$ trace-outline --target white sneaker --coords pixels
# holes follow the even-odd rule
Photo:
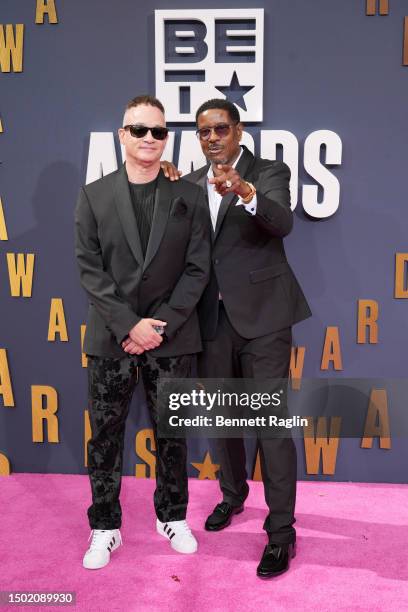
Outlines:
[[[85,554],[83,560],[83,567],[87,569],[98,569],[107,565],[110,560],[110,554],[122,544],[121,535],[119,529],[109,530],[102,530],[94,529],[91,533],[88,539],[88,542],[92,535],[91,545]]]
[[[158,533],[170,540],[171,547],[178,552],[187,554],[194,553],[197,551],[198,544],[188,525],[186,520],[174,521],[163,523],[157,519],[156,524],[156,528]]]

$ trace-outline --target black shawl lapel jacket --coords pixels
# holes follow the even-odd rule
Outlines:
[[[130,194],[126,170],[124,164],[120,169],[82,188],[79,196],[75,214],[75,249],[80,271],[81,282],[89,297],[89,310],[83,351],[90,355],[117,357],[126,357],[120,343],[136,323],[146,316],[167,321],[166,334],[168,339],[152,352],[158,356],[173,356],[201,351],[201,344],[196,307],[209,278],[210,258],[210,219],[202,190],[183,180],[171,182],[159,171],[151,233],[144,259]]]
[[[290,206],[290,193],[289,189],[290,171],[287,165],[279,161],[272,161],[253,156],[244,145],[243,153],[236,167],[242,178],[254,184],[257,190],[257,210],[254,216],[248,214],[243,206],[236,206],[238,197],[230,193],[222,199],[215,229],[212,233],[212,264],[210,280],[198,307],[203,340],[210,340],[215,337],[218,315],[218,296],[220,292],[230,320],[237,332],[244,338],[251,339],[288,327],[310,316],[311,312],[301,288],[287,260],[282,239],[292,230],[293,216]],[[208,207],[207,186],[208,165],[184,177],[189,181],[199,185],[204,191]]]

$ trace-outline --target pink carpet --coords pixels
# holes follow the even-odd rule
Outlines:
[[[252,483],[245,512],[235,518],[229,529],[218,533],[206,533],[203,528],[204,517],[219,499],[218,482],[190,480],[189,522],[199,540],[199,552],[193,556],[174,553],[167,542],[155,533],[152,501],[153,481],[124,477],[121,497],[124,516],[122,531],[124,546],[113,554],[111,564],[99,571],[89,571],[82,568],[82,558],[89,534],[85,511],[91,499],[87,476],[17,474],[0,479],[1,537],[0,590],[33,590],[76,591],[77,605],[61,609],[102,612],[121,611],[238,611],[291,610],[402,611],[408,609],[408,485],[332,483],[299,483],[297,511],[298,553],[288,573],[273,580],[263,581],[256,578],[255,571],[265,543],[265,536],[261,529],[265,508],[261,483]],[[48,610],[52,608],[41,606],[32,609]]]

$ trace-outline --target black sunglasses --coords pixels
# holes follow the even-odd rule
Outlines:
[[[157,140],[164,140],[168,134],[168,128],[164,127],[152,127],[152,128],[142,125],[135,124],[137,125],[129,125],[123,126],[123,129],[129,130],[131,135],[136,138],[142,138],[150,131],[153,138]]]
[[[212,127],[206,127],[196,130],[196,134],[200,139],[205,141],[209,139],[211,135],[212,129],[219,138],[224,138],[229,134],[230,130],[233,126],[237,125],[238,121],[232,124],[222,123]]]

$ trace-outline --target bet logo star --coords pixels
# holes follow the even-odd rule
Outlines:
[[[235,71],[234,72],[229,86],[215,86],[223,95],[225,95],[227,100],[235,104],[241,108],[246,111],[247,109],[246,104],[244,98],[245,94],[255,87],[253,86],[244,86],[240,84],[237,75]]]

